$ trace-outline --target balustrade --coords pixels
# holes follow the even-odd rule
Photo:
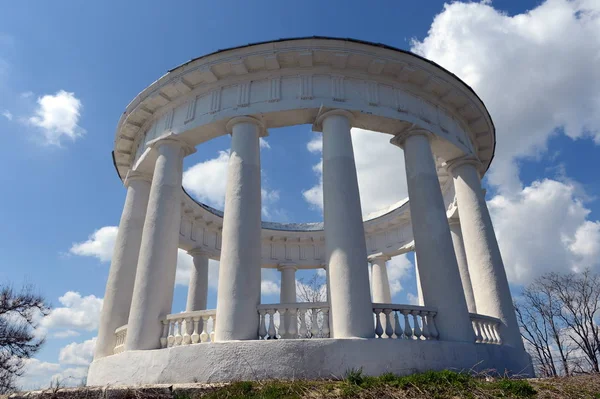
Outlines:
[[[439,334],[434,319],[437,313],[435,309],[421,306],[405,305],[373,303],[373,310],[375,317],[375,332],[376,338],[406,339],[419,340],[434,340],[438,338]]]
[[[263,340],[272,339],[326,338],[329,338],[330,333],[329,322],[329,304],[320,302],[309,302],[305,303],[272,304],[264,305],[259,305],[257,309],[259,317],[259,326],[258,337]],[[283,317],[286,314],[291,315],[287,319],[291,321],[290,325],[286,326]]]
[[[208,310],[194,311],[168,315],[166,319],[162,321],[163,325],[162,335],[160,339],[161,348],[178,346],[210,342],[214,342],[214,332],[216,321],[216,309]]]
[[[502,320],[493,317],[471,313],[470,316],[474,331],[477,343],[494,344],[502,345],[502,341],[499,328]]]
[[[115,330],[115,346],[113,352],[115,354],[117,354],[123,352],[125,347],[125,343],[127,332],[127,325],[125,325],[120,327]]]

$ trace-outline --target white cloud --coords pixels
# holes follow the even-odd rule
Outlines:
[[[273,281],[269,280],[262,280],[261,283],[261,294],[264,295],[275,295],[280,293],[280,288],[278,284]]]
[[[574,183],[546,179],[541,181],[536,181],[514,196],[497,195],[487,203],[492,217],[509,280],[517,284],[527,284],[543,273],[552,271],[559,272],[577,271],[587,267],[594,268],[600,266],[600,222],[587,220],[590,210],[586,208],[584,201],[585,197]]]
[[[97,338],[95,337],[80,343],[73,342],[60,349],[59,356],[59,361],[61,365],[65,365],[86,366],[90,364],[93,358],[93,356]]]
[[[83,330],[92,331],[98,328],[99,317],[102,304],[102,299],[92,295],[82,297],[79,292],[69,291],[59,298],[59,302],[64,306],[52,309],[50,314],[42,319],[40,326],[43,331],[48,329],[57,330],[61,329],[68,330]]]
[[[444,6],[444,10],[436,16],[426,38],[412,43],[412,50],[438,63],[463,79],[480,95],[488,108],[497,128],[497,146],[494,161],[488,174],[489,182],[499,188],[503,193],[519,191],[521,187],[516,159],[537,156],[545,151],[548,138],[562,130],[571,138],[591,137],[600,144],[600,81],[598,73],[600,69],[600,57],[592,55],[600,53],[600,3],[596,0],[548,0],[527,13],[511,16],[497,10],[485,3],[453,2]]]
[[[414,269],[414,265],[411,263],[406,254],[402,254],[392,258],[391,260],[387,262],[388,279],[390,284],[390,288],[392,297],[401,292],[404,288],[402,285],[402,280],[409,276],[412,269]]]
[[[390,135],[354,128],[351,131],[363,215],[378,211],[407,197],[406,179],[403,150],[389,143]],[[303,196],[308,203],[322,210],[323,204],[322,193],[322,162],[313,165],[313,170],[319,179],[319,183],[308,190],[303,191]],[[322,142],[320,134],[309,141],[306,148],[313,153],[322,151]]]
[[[22,389],[29,390],[47,388],[52,380],[53,375],[61,370],[61,366],[57,363],[45,362],[35,358],[25,359],[24,375],[18,379],[18,384]]]
[[[35,115],[30,117],[27,121],[32,125],[38,127],[42,130],[44,144],[60,146],[64,138],[73,141],[85,134],[85,130],[78,125],[79,120],[82,107],[81,101],[75,97],[74,93],[61,90],[53,95],[45,95],[37,99],[37,107],[35,111]]]
[[[261,149],[271,149],[271,147],[267,140],[261,137],[259,139],[259,145]]]
[[[186,190],[200,201],[216,208],[223,209],[227,178],[227,170],[229,158],[229,151],[220,151],[217,157],[197,164],[187,169],[183,174],[183,185]]]
[[[79,243],[74,243],[69,251],[72,254],[83,256],[92,256],[97,258],[103,262],[108,262],[112,259],[112,254],[118,231],[118,226],[105,226],[95,231],[88,239],[89,240]]]
[[[8,110],[4,110],[1,115],[3,116],[10,121],[12,121],[13,117],[12,113]]]
[[[71,337],[78,336],[81,334],[80,333],[74,330],[65,330],[63,331],[59,331],[52,334],[52,337],[55,338],[66,338]]]

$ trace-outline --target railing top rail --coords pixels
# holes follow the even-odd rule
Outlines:
[[[127,325],[128,324],[124,325],[115,329],[115,334],[116,334],[124,330],[127,330]]]
[[[501,323],[501,320],[497,318],[490,316],[473,313],[469,313],[472,320],[475,319],[484,320],[499,323]]]
[[[416,305],[402,304],[377,303],[373,303],[372,306],[375,309],[381,309],[404,310],[411,310],[433,312],[437,313],[437,309],[433,307],[420,306]]]
[[[283,308],[308,309],[317,309],[328,308],[330,307],[329,303],[325,302],[299,302],[295,303],[285,303],[265,304],[261,304],[257,306],[257,310],[265,310]]]
[[[173,320],[185,318],[189,318],[205,316],[212,316],[216,315],[216,309],[210,309],[208,310],[202,310],[189,312],[185,312],[167,315],[166,320]]]

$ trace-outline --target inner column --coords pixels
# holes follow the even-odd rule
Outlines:
[[[323,186],[325,241],[329,280],[331,315],[334,338],[342,338],[355,337],[370,338],[374,337],[374,322],[369,283],[366,245],[362,219],[360,199],[351,136],[351,113],[341,110],[334,110],[324,114],[317,120],[317,125],[322,125],[323,139]]]
[[[259,137],[264,128],[257,119],[249,117],[235,117],[226,126],[232,136],[223,222],[222,243],[219,273],[217,308],[217,321],[215,329],[215,341],[244,340],[258,339],[258,319],[257,307],[260,303],[261,281],[261,189]]]

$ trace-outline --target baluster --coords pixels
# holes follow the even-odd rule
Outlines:
[[[385,330],[386,338],[391,338],[393,334],[392,322],[391,318],[393,317],[391,314],[392,310],[390,309],[384,309],[383,312],[385,316],[386,324]]]
[[[198,332],[199,328],[199,325],[200,317],[194,317],[193,320],[193,332],[191,336],[191,342],[195,344],[199,342],[200,336]]]
[[[183,338],[181,332],[183,321],[183,319],[179,319],[175,321],[176,325],[175,346],[180,346],[182,342]]]
[[[207,328],[209,317],[208,315],[203,315],[202,318],[203,321],[202,326],[202,331],[200,335],[200,339],[202,343],[203,343],[207,342],[209,338],[209,334],[207,332]]]
[[[323,316],[322,329],[322,337],[325,338],[329,338],[330,334],[329,321],[329,309],[327,308],[323,308],[322,311]]]
[[[396,339],[401,339],[402,337],[403,332],[401,327],[400,324],[398,313],[399,312],[395,311],[393,312],[394,316],[394,330],[395,334],[394,334]]]
[[[426,312],[427,321],[429,332],[431,336],[431,338],[435,340],[438,338],[439,334],[435,324],[435,317],[436,313],[434,312]]]
[[[425,340],[427,340],[431,339],[431,335],[429,329],[428,322],[426,318],[426,313],[428,312],[421,311],[420,313],[420,317],[422,324],[422,336],[423,336]]]
[[[275,310],[279,313],[279,324],[278,328],[276,328],[277,332],[279,335],[280,339],[284,339],[288,338],[287,333],[287,327],[285,323],[286,308],[280,308]]]
[[[299,335],[301,339],[307,338],[307,334],[308,332],[306,322],[306,310],[304,309],[300,309],[299,312],[300,326],[299,331]]]
[[[263,340],[266,339],[267,329],[266,331],[265,320],[265,316],[266,312],[264,309],[260,309],[262,310],[259,310],[259,328],[258,332],[259,338]]]
[[[478,319],[474,319],[476,320],[473,320],[473,324],[475,332],[476,339],[476,343],[482,343],[483,341],[483,337],[480,328],[480,324]]]
[[[493,344],[497,344],[497,339],[496,335],[495,326],[496,323],[490,322],[488,326],[489,331],[490,333],[491,343]]]
[[[402,315],[403,313],[404,319],[404,335],[406,339],[411,339],[412,333],[412,331],[408,318],[409,311],[407,310],[401,310]]]
[[[273,339],[276,337],[276,333],[274,319],[274,315],[275,311],[274,309],[270,309],[266,312],[270,315],[269,320],[268,335],[268,339]]]
[[[312,310],[311,308],[311,338],[317,338],[319,333],[319,329],[317,317],[317,309],[313,308]]]
[[[167,346],[167,341],[169,326],[169,324],[167,320],[164,320],[162,321],[163,327],[162,335],[160,339],[161,348],[166,348]]]
[[[289,326],[287,326],[287,334],[288,338],[292,339],[296,339],[297,337],[297,309],[295,308],[288,308],[287,311],[288,314]]]
[[[209,335],[210,339],[210,342],[215,342],[215,333],[217,320],[216,318],[216,314],[214,315],[212,315],[213,324],[211,332]]]
[[[375,333],[377,338],[381,338],[383,334],[383,329],[381,324],[380,315],[382,311],[382,309],[374,309],[374,310],[376,321]]]
[[[411,313],[413,317],[413,321],[414,325],[413,328],[413,332],[415,339],[420,340],[422,332],[421,331],[418,319],[417,318],[419,311],[413,310]]]
[[[485,332],[485,337],[486,343],[491,343],[493,342],[490,330],[490,324],[487,320],[483,323],[483,327]]]
[[[190,327],[192,326],[191,319],[192,318],[186,318],[185,321],[185,328],[184,330],[185,332],[183,336],[183,344],[185,345],[189,345],[191,342],[191,336],[189,333]],[[183,319],[182,322],[183,324]]]
[[[169,325],[169,333],[167,341],[168,343],[168,347],[172,347],[174,345],[175,341],[175,323],[171,320],[169,321],[167,321]]]
[[[500,345],[502,344],[502,340],[500,334],[500,323],[494,323],[494,327],[493,330],[496,337],[496,342],[499,346]]]

